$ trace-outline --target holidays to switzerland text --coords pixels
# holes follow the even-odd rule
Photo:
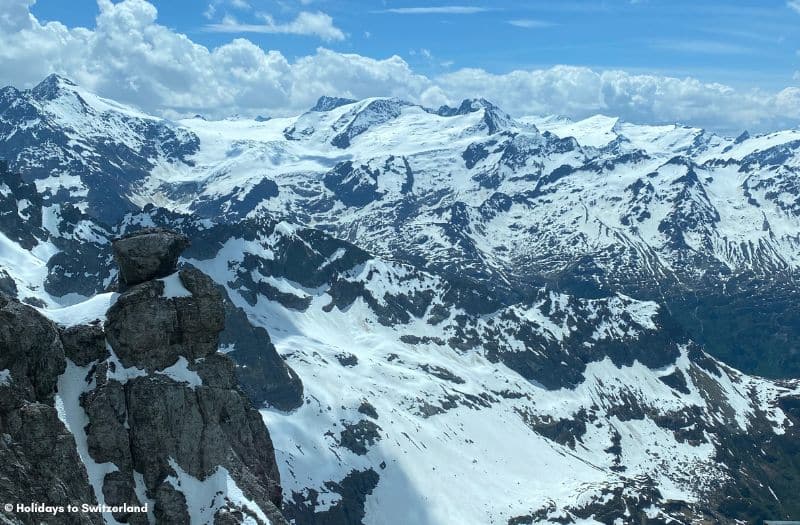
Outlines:
[[[46,514],[53,515],[69,513],[148,513],[148,503],[140,506],[126,504],[115,506],[100,504],[92,504],[86,503],[75,505],[50,505],[42,503],[19,503],[15,504],[7,503],[2,508],[7,512],[13,512],[19,514]]]

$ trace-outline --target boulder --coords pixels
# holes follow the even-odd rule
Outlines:
[[[92,324],[86,325],[76,325],[60,329],[60,336],[66,356],[78,366],[85,366],[94,361],[102,360],[108,357],[108,353],[105,338],[102,327],[98,320]]]
[[[119,238],[113,242],[114,257],[119,267],[121,284],[129,286],[165,276],[175,272],[179,255],[190,245],[187,237],[173,231],[160,228],[147,228]]]

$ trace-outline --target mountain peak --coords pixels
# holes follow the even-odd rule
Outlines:
[[[326,96],[322,95],[317,101],[310,111],[320,112],[329,111],[338,107],[356,102],[356,100],[347,98]]]
[[[446,105],[441,106],[436,112],[438,115],[447,117],[461,115],[465,115],[479,111],[484,109],[484,115],[483,120],[490,134],[494,134],[507,128],[513,126],[514,122],[511,117],[496,105],[484,98],[481,97],[477,98],[464,99],[457,109]]]
[[[738,135],[734,141],[734,144],[739,144],[749,139],[751,136],[747,130],[744,130],[739,136]]]
[[[50,100],[56,98],[63,88],[77,88],[77,84],[65,77],[55,74],[50,74],[32,89],[31,91],[37,99]]]
[[[500,110],[497,106],[484,98],[470,98],[462,101],[458,108],[451,107],[447,105],[442,105],[437,111],[438,114],[442,116],[449,116],[464,115],[478,111],[481,109],[490,110]]]

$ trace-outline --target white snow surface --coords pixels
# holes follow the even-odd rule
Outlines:
[[[490,362],[482,351],[461,353],[433,343],[410,345],[399,341],[401,333],[439,337],[443,329],[414,318],[408,326],[388,327],[381,325],[368,305],[359,299],[345,310],[322,310],[332,300],[324,287],[313,291],[285,281],[283,292],[312,297],[310,308],[301,312],[261,298],[251,306],[233,288],[228,290],[234,302],[247,311],[251,322],[266,327],[277,349],[303,380],[305,403],[290,414],[267,408],[261,411],[275,444],[285,495],[319,492],[318,512],[334,506],[341,497],[326,486],[327,481],[341,481],[350,471],[372,468],[381,476],[376,489],[367,497],[365,524],[402,523],[439,524],[456,523],[500,523],[554,503],[559,510],[601,497],[604,491],[642,474],[654,478],[664,497],[692,502],[729,476],[716,460],[715,438],[695,446],[681,441],[648,417],[623,421],[605,411],[631,397],[659,412],[698,406],[711,419],[737,425],[745,432],[756,410],[767,413],[778,434],[787,422],[776,401],[790,389],[724,368],[721,380],[690,362],[685,349],[669,370],[653,370],[637,362],[630,366],[617,367],[607,358],[588,364],[583,382],[575,388],[550,391],[524,379],[503,364]],[[594,319],[599,328],[596,337],[636,338],[639,330],[655,329],[656,304],[619,295],[604,302],[610,313]],[[345,274],[366,284],[376,300],[390,293],[435,286],[435,280],[403,282],[404,266],[373,259]],[[570,419],[595,405],[599,416],[573,448],[543,437],[529,426],[530,420]],[[380,438],[362,456],[338,445],[343,427],[367,418],[357,410],[366,400],[376,409]],[[230,239],[214,259],[189,261],[221,283],[231,283],[236,260],[241,260],[241,241]],[[567,326],[553,320],[551,310],[511,308],[556,341],[566,336]],[[679,369],[687,379],[688,394],[678,393],[658,378]],[[719,380],[723,390],[721,399],[706,398],[694,381]],[[248,243],[250,253],[272,257],[274,239],[266,238]],[[620,435],[622,475],[613,470],[615,459],[608,451],[615,433]],[[425,367],[447,371],[464,381],[457,383],[425,371]],[[355,366],[341,366],[337,356],[348,353],[358,358]],[[567,296],[551,296],[553,308],[568,308]],[[489,407],[468,401],[489,395]],[[636,329],[624,329],[623,311]]]
[[[70,326],[82,324],[86,324],[95,320],[105,321],[107,311],[116,301],[119,295],[117,292],[107,292],[90,297],[84,301],[67,306],[50,308],[39,308],[39,311],[53,321],[63,326]]]
[[[185,288],[180,278],[179,272],[177,271],[164,278],[159,279],[164,285],[162,296],[168,298],[192,297],[192,293]]]
[[[243,508],[253,513],[266,525],[270,525],[271,521],[266,516],[257,504],[247,498],[224,467],[217,467],[215,472],[203,480],[199,480],[184,471],[172,458],[169,463],[176,475],[167,477],[167,481],[185,496],[190,515],[190,525],[213,525],[215,513],[221,508],[225,507],[230,503],[237,507]],[[242,522],[251,525],[255,525],[256,521],[251,518]]]
[[[197,372],[189,369],[187,360],[184,356],[180,356],[177,362],[169,367],[168,367],[155,373],[164,375],[179,383],[183,383],[193,389],[202,385],[202,381]]]
[[[697,501],[709,487],[723,483],[729,474],[715,461],[716,437],[694,446],[660,427],[649,416],[623,421],[607,411],[632,396],[645,408],[661,412],[695,407],[708,418],[745,432],[761,413],[780,434],[789,422],[776,403],[781,396],[800,391],[800,386],[747,376],[720,364],[721,378],[690,362],[687,349],[665,370],[653,370],[638,362],[618,368],[608,357],[589,363],[578,386],[551,391],[488,359],[486,348],[463,353],[433,342],[405,344],[400,335],[438,338],[459,311],[436,327],[416,317],[406,326],[385,327],[362,298],[345,310],[322,308],[332,301],[326,287],[307,289],[285,278],[250,274],[280,291],[312,299],[305,312],[286,308],[261,296],[252,305],[230,286],[246,253],[274,260],[277,240],[298,231],[291,219],[328,229],[381,256],[350,270],[345,277],[362,283],[380,305],[387,294],[437,288],[435,276],[409,280],[409,269],[390,260],[396,246],[413,247],[428,260],[449,261],[453,250],[447,227],[458,219],[455,204],[463,205],[464,241],[476,249],[480,264],[501,274],[516,261],[536,261],[558,272],[585,253],[604,254],[624,246],[631,268],[643,267],[657,277],[673,270],[677,263],[661,224],[682,216],[699,219],[680,233],[690,249],[709,254],[731,269],[800,268],[800,216],[793,188],[800,162],[795,152],[777,169],[758,156],[780,148],[796,148],[800,130],[777,132],[736,141],[682,125],[637,125],[600,115],[576,122],[554,116],[499,120],[506,134],[488,134],[484,109],[448,118],[392,99],[369,99],[326,111],[264,121],[186,119],[177,124],[200,137],[200,149],[189,164],[154,161],[155,167],[133,198],[186,212],[197,199],[223,199],[226,213],[267,177],[276,183],[279,196],[258,202],[249,213],[289,217],[268,237],[226,239],[214,259],[189,261],[221,283],[254,324],[267,328],[276,347],[303,380],[305,403],[291,413],[261,410],[276,449],[285,494],[320,492],[320,511],[335,505],[339,498],[325,483],[341,481],[351,470],[375,469],[381,480],[367,499],[365,523],[499,523],[553,504],[557,512],[589,501],[639,475],[652,476],[665,499]],[[117,295],[53,297],[44,291],[48,259],[59,250],[47,241],[28,251],[0,233],[0,266],[11,274],[21,297],[36,297],[46,304],[40,311],[63,326],[101,319]],[[142,141],[128,120],[153,118],[68,85],[65,93],[43,108],[55,121],[80,132],[74,140],[108,136],[135,148]],[[55,398],[59,417],[73,434],[99,501],[103,503],[102,478],[117,467],[89,458],[84,428],[88,421],[78,401],[89,369],[68,362]],[[196,480],[176,466],[171,482],[186,494],[194,523],[205,523],[227,501],[259,513],[222,467],[206,480]],[[603,303],[611,314],[597,314],[593,340],[636,338],[644,330],[654,329],[658,305],[617,294]],[[375,189],[382,197],[361,207],[347,206],[325,186],[324,175],[345,160],[379,175]],[[478,320],[477,331],[506,312],[557,344],[572,332],[569,314],[559,317],[541,303],[514,306]],[[597,418],[572,448],[546,438],[531,428],[532,421],[570,420],[597,405]],[[357,410],[365,400],[376,408],[380,439],[361,456],[339,445],[343,427],[367,418]],[[67,188],[74,196],[88,190],[79,179],[65,173],[37,181],[40,192]],[[385,214],[409,196],[427,199],[417,214],[406,218],[395,228]],[[195,388],[201,381],[184,358],[160,373]],[[165,297],[191,296],[175,273],[163,279]],[[516,197],[503,212],[484,215],[484,207],[496,193]],[[146,372],[123,367],[112,351],[113,377],[123,383]],[[660,379],[677,371],[685,377],[688,394],[671,389]],[[48,206],[43,212],[43,227],[55,238],[59,210]],[[76,229],[86,240],[108,241],[87,222]],[[555,142],[545,131],[560,139],[574,138],[579,147],[548,150]],[[195,183],[198,191],[177,197],[169,190],[182,183]],[[486,154],[467,167],[465,151],[477,144]],[[567,308],[568,296],[550,295],[551,308]],[[308,211],[319,196],[330,199],[331,207]],[[413,189],[403,195],[407,165],[414,176]],[[709,380],[720,387],[713,399],[700,385]],[[727,161],[752,159],[746,174]],[[503,148],[531,153],[515,160],[505,157]],[[607,451],[618,434],[622,451],[619,458]],[[330,142],[347,132],[349,147],[340,149]],[[341,366],[340,354],[356,356],[356,366]],[[496,186],[481,185],[475,178],[497,176]],[[505,341],[511,350],[528,351],[519,340]],[[337,250],[322,266],[337,263],[345,254]],[[545,195],[532,203],[525,197],[535,189]],[[542,180],[565,166],[569,175]],[[442,369],[461,382],[430,373]],[[583,306],[599,312],[599,302],[586,301]],[[0,383],[10,381],[10,372],[2,370]],[[19,202],[22,217],[29,205]],[[678,155],[691,162],[671,162]]]

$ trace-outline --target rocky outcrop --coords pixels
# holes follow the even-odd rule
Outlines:
[[[122,237],[113,242],[114,257],[119,267],[121,282],[127,285],[133,285],[157,278],[166,276],[174,271],[178,259],[183,250],[190,244],[186,237],[175,232],[159,228],[150,228],[138,231],[130,235]]]
[[[268,333],[264,328],[252,325],[243,309],[234,305],[223,287],[219,286],[220,291],[225,297],[226,328],[220,335],[220,341],[236,364],[236,377],[243,390],[257,407],[266,406],[285,411],[294,410],[303,404],[303,384],[296,372],[284,362],[272,343]]]
[[[102,487],[107,501],[137,505],[136,493],[144,490],[152,504],[157,522],[186,523],[204,507],[210,523],[241,523],[248,516],[260,522],[284,523],[280,513],[281,493],[272,443],[260,415],[237,385],[232,360],[217,352],[225,315],[221,293],[209,277],[192,267],[177,271],[176,262],[181,250],[187,246],[186,238],[170,231],[149,229],[114,242],[114,249],[124,283],[130,285],[108,311],[104,331],[112,355],[92,370],[96,387],[84,394],[81,402],[88,416],[87,443],[94,461],[114,463],[119,471],[106,476]],[[198,501],[198,486],[203,498],[210,497],[212,501]],[[136,487],[138,475],[144,487]]]
[[[28,504],[39,501],[54,506],[64,506],[77,502],[96,503],[85,469],[77,452],[75,440],[60,418],[54,402],[59,375],[65,370],[64,350],[56,327],[32,308],[0,293],[0,501],[5,504]],[[51,524],[102,524],[102,518],[96,514],[78,515],[9,512],[0,506],[0,523],[40,523],[44,518]]]
[[[191,361],[205,357],[217,351],[220,333],[224,327],[225,314],[221,294],[211,279],[194,268],[190,268],[176,272],[173,267],[173,274],[164,279],[151,280],[132,286],[120,296],[115,304],[109,309],[105,328],[107,340],[125,367],[145,368],[149,370],[162,369],[172,365],[182,356]]]
[[[0,502],[97,503],[115,507],[108,514],[121,523],[218,524],[255,523],[286,524],[280,510],[282,495],[272,441],[261,417],[238,384],[233,360],[217,351],[225,319],[222,291],[210,278],[192,266],[177,271],[176,263],[187,238],[166,230],[149,229],[114,241],[115,256],[119,264],[123,291],[107,313],[105,322],[59,328],[29,307],[7,297],[0,301]],[[68,514],[46,523],[103,523],[102,516]],[[43,517],[10,513],[4,515],[12,523],[38,523]],[[147,507],[147,513],[123,507]]]

